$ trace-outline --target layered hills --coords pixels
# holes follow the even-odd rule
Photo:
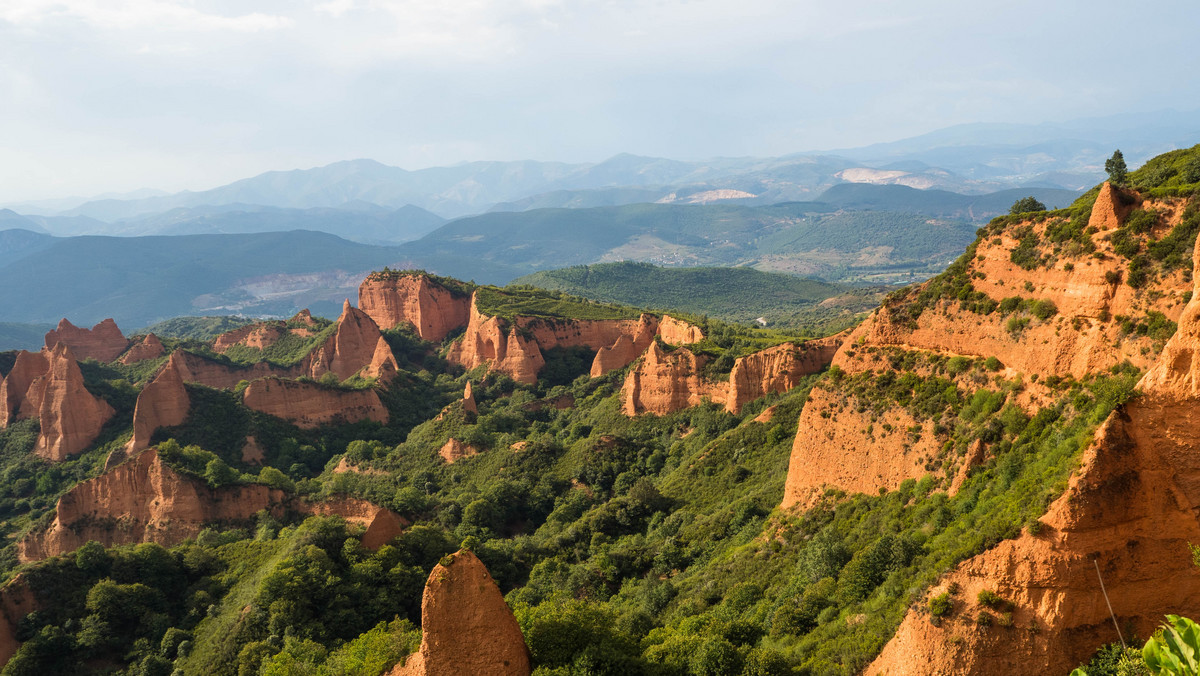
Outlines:
[[[194,674],[346,672],[410,674],[470,670],[500,673],[747,674],[1064,674],[1127,629],[1143,637],[1169,612],[1200,615],[1191,543],[1198,539],[1190,448],[1196,381],[1198,187],[1180,168],[1199,162],[1192,151],[1156,158],[1122,185],[1101,185],[1065,209],[1000,217],[987,224],[945,273],[892,293],[856,328],[819,338],[523,287],[493,287],[410,270],[373,271],[334,322],[307,314],[235,328],[208,342],[136,338],[110,361],[75,358],[71,350],[117,346],[109,326],[51,332],[45,350],[7,356],[0,364],[10,417],[0,435],[0,521],[11,542],[0,561],[10,580],[0,593],[0,650],[10,674],[111,670]],[[91,440],[62,458],[37,452],[47,440],[66,439],[63,415],[41,417],[52,388],[34,384],[48,372],[61,393],[112,409]]]

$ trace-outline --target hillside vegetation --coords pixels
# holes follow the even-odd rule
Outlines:
[[[763,317],[769,325],[788,327],[812,326],[826,321],[851,321],[856,314],[874,309],[881,297],[880,292],[777,273],[768,273],[746,267],[730,268],[665,268],[646,263],[621,262],[579,266],[539,272],[516,279],[511,283],[559,291],[604,302],[625,304],[660,311],[673,311],[746,324]]]

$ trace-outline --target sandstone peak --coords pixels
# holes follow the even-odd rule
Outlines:
[[[140,340],[132,345],[120,358],[120,363],[128,365],[141,361],[159,358],[166,353],[165,347],[157,336],[153,333],[149,333]]]
[[[648,413],[663,415],[699,404],[706,398],[723,404],[727,395],[727,384],[708,381],[704,376],[703,368],[707,360],[684,347],[667,352],[656,341],[651,343],[640,363],[630,370],[623,385],[621,395],[623,412],[630,416]]]
[[[135,407],[133,422],[133,435],[126,448],[126,453],[130,455],[149,447],[154,431],[161,427],[171,427],[181,425],[187,418],[190,407],[190,400],[181,370],[181,361],[173,355],[155,378],[139,393]]]
[[[34,450],[35,454],[51,461],[60,461],[85,449],[99,434],[103,426],[116,412],[107,402],[91,394],[85,387],[83,375],[69,347],[63,343],[57,343],[49,353],[47,371],[30,384],[26,397],[31,408],[36,410],[40,423],[40,432]]]
[[[36,415],[35,406],[28,399],[28,391],[32,382],[47,372],[49,365],[46,351],[30,352],[22,350],[18,353],[13,366],[8,375],[0,384],[0,427],[6,427],[16,420]]]
[[[306,308],[301,310],[287,321],[290,323],[301,323],[310,326],[316,326],[317,322],[312,316],[309,310]]]
[[[79,359],[92,358],[102,362],[110,362],[122,354],[128,346],[128,342],[112,318],[107,318],[90,329],[78,328],[64,317],[55,329],[48,332],[45,336],[45,346],[49,349],[60,343],[70,346],[74,355]]]
[[[673,345],[687,345],[702,341],[705,336],[700,328],[687,322],[664,314],[658,326],[658,334],[665,343]]]
[[[308,362],[308,373],[313,377],[319,377],[327,372],[333,372],[341,381],[360,373],[366,377],[378,378],[398,369],[397,363],[377,324],[365,313],[351,306],[347,300],[344,304],[342,313],[337,322],[337,331],[329,340],[310,355]]]
[[[474,396],[471,382],[468,380],[465,386],[462,401],[463,410],[468,413],[477,414],[478,412],[477,404]]]
[[[445,559],[431,571],[422,597],[422,641],[419,650],[391,672],[389,676],[439,676],[453,674],[473,674],[493,676],[528,676],[532,670],[530,656],[518,623],[483,563],[470,550],[461,550]]]
[[[1114,230],[1118,228],[1132,209],[1132,205],[1126,205],[1122,199],[1122,193],[1106,181],[1102,185],[1089,217],[1088,226],[1102,232]]]

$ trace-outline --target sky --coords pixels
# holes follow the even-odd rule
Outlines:
[[[1034,123],[1148,110],[1200,108],[1200,56],[1194,45],[1200,5],[1192,0],[1142,2],[1026,0],[438,0],[0,0],[0,202],[138,190],[202,190],[268,170],[304,168],[362,156],[410,169],[477,160],[599,161],[621,152],[685,159],[725,156],[767,156],[887,142],[970,121]]]

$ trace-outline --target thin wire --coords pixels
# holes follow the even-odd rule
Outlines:
[[[1119,627],[1105,588],[1098,564],[1097,559],[1094,558],[1093,561],[1101,587],[1102,593],[1105,599],[1112,621],[1120,639],[1123,649],[1127,648]]]

